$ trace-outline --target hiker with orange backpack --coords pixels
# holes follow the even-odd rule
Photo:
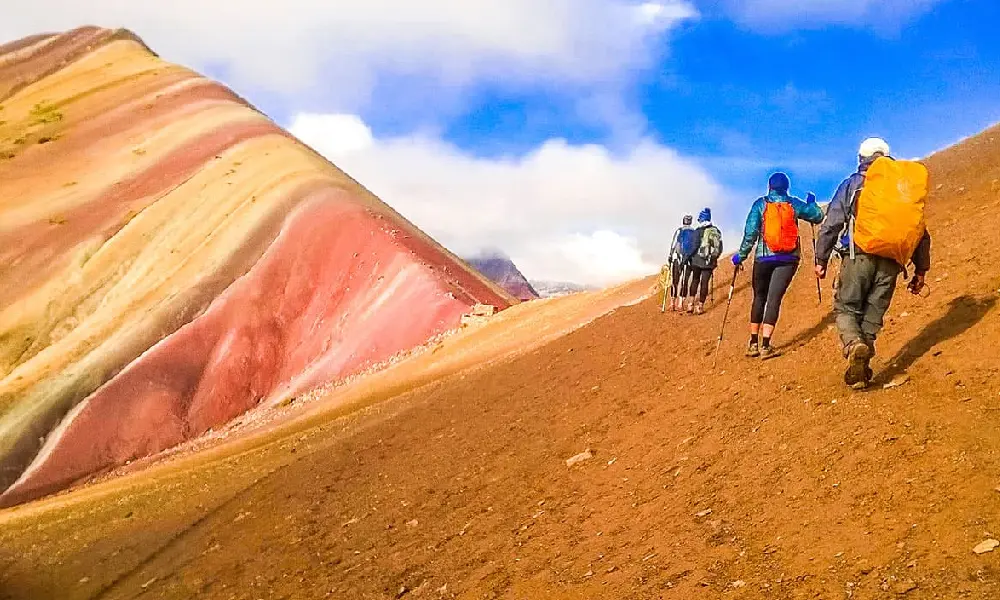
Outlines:
[[[878,138],[868,138],[859,146],[859,170],[841,183],[829,207],[817,241],[815,274],[824,279],[831,254],[835,249],[842,258],[834,305],[837,326],[848,363],[844,378],[846,385],[860,389],[868,386],[873,378],[870,362],[875,352],[875,341],[893,297],[899,276],[912,260],[915,274],[907,286],[911,293],[918,295],[925,285],[925,276],[930,268],[930,238],[924,221],[924,205],[928,189],[928,172],[919,162],[898,160],[891,157],[888,143]]]
[[[764,360],[776,357],[777,353],[770,344],[779,315],[781,303],[800,262],[800,249],[798,229],[798,219],[819,224],[823,219],[823,212],[817,204],[815,196],[810,192],[805,201],[789,195],[790,181],[786,174],[777,171],[769,178],[767,195],[756,200],[752,206],[747,218],[742,244],[732,260],[738,270],[757,245],[752,276],[753,298],[750,323],[750,338],[746,353],[747,357],[760,357]]]

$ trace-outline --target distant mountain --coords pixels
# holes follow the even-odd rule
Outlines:
[[[481,273],[504,289],[510,294],[522,301],[536,299],[541,297],[508,256],[498,252],[489,252],[465,260]]]
[[[530,282],[539,295],[544,298],[562,296],[570,294],[594,290],[599,289],[593,286],[589,286],[567,282],[545,281],[538,281],[534,280]]]

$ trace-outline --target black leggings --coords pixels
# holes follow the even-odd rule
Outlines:
[[[762,323],[773,326],[778,321],[782,299],[786,292],[798,267],[798,263],[767,263],[755,262],[752,275],[754,295],[751,316],[751,323],[756,324]]]
[[[692,265],[689,269],[690,274],[687,281],[686,290],[688,296],[694,296],[697,292],[698,298],[698,302],[704,304],[709,293],[710,282],[713,271],[712,269],[702,269]]]

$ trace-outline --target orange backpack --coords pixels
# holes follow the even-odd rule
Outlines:
[[[926,167],[919,162],[898,160],[883,157],[875,160],[866,173],[864,185],[856,203],[853,233],[854,242],[864,253],[892,259],[904,267],[909,263],[926,230],[924,211],[925,203],[928,192],[929,176]]]
[[[798,223],[794,208],[790,202],[769,202],[765,200],[762,231],[763,241],[772,253],[785,253],[795,251],[798,246]]]

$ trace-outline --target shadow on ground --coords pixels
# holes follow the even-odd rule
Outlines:
[[[939,344],[964,333],[981,321],[997,304],[997,297],[978,298],[967,294],[950,301],[946,313],[923,328],[919,334],[904,346],[887,362],[890,366],[877,377],[875,383],[880,384],[890,381],[910,368],[917,360]]]
[[[815,325],[807,330],[800,333],[791,340],[777,348],[780,350],[793,349],[807,344],[826,330],[835,323],[836,313],[831,310]]]

